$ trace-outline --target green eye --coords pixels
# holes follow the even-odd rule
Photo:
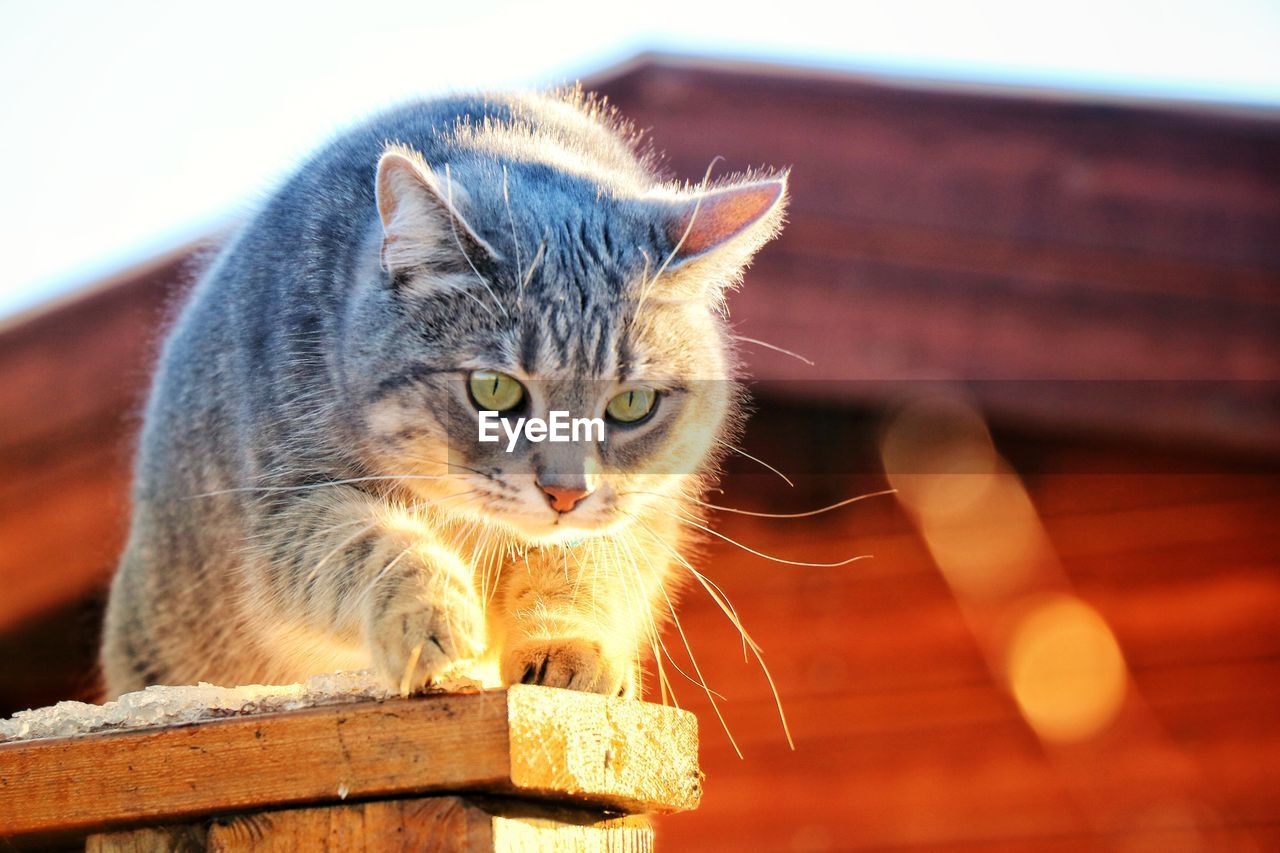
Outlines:
[[[641,387],[626,391],[614,397],[609,403],[606,409],[607,414],[614,420],[621,423],[634,423],[642,420],[650,414],[656,402],[656,394],[653,389]]]
[[[520,404],[524,397],[524,388],[517,380],[507,374],[490,370],[477,370],[470,373],[469,380],[469,389],[474,402],[480,410],[504,412],[514,408]]]

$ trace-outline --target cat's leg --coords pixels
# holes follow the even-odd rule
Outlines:
[[[110,700],[124,693],[143,689],[150,684],[162,683],[164,677],[157,672],[150,653],[150,643],[145,640],[143,619],[146,614],[146,597],[141,591],[144,570],[133,555],[127,551],[113,580],[111,593],[105,614],[103,640],[100,652],[100,668],[105,694],[103,700]]]
[[[137,501],[129,537],[113,580],[104,620],[100,663],[106,699],[157,684],[191,684],[200,681],[216,681],[229,671],[243,674],[242,683],[252,683],[259,672],[232,639],[241,635],[231,587],[234,562],[225,543],[219,539],[220,524],[201,528],[196,518],[208,521],[212,514],[185,516],[181,512],[194,506],[188,501]]]
[[[638,554],[636,542],[599,539],[570,547],[551,546],[536,550],[507,569],[503,592],[503,636],[501,671],[504,683],[533,683],[610,695],[639,696],[640,659],[656,638],[655,604],[664,600],[667,560],[657,549]]]
[[[264,575],[262,603],[333,638],[366,649],[381,677],[391,686],[420,689],[457,662],[476,659],[485,647],[485,621],[470,567],[444,545],[420,515],[396,509],[358,490],[337,486],[297,496],[271,510],[258,524],[264,544],[252,562]]]

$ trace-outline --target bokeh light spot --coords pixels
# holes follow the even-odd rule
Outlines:
[[[1121,650],[1108,625],[1093,608],[1072,596],[1060,596],[1038,604],[1018,623],[1009,646],[1007,672],[1010,689],[1024,717],[1043,739],[1060,742],[1076,742],[1095,736],[1113,720],[1123,704],[1127,688],[1127,674]]]

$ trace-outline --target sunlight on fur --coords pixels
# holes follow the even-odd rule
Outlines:
[[[676,703],[676,680],[691,681],[725,721],[674,606],[681,587],[702,590],[736,629],[778,698],[762,653],[725,594],[688,556],[699,541],[714,540],[785,567],[844,566],[864,557],[818,563],[766,553],[715,530],[705,498],[727,453],[738,454],[792,482],[785,474],[738,446],[744,420],[737,341],[802,356],[731,332],[725,304],[755,254],[783,227],[788,173],[761,171],[713,178],[717,157],[694,186],[666,180],[660,162],[618,114],[578,89],[545,94],[447,98],[394,108],[336,137],[290,176],[205,271],[166,342],[143,424],[128,541],[112,586],[101,660],[109,696],[160,683],[291,683],[343,667],[370,666],[387,689],[407,696],[463,671],[490,687],[526,682],[638,699],[650,661],[658,699]],[[603,422],[596,441],[542,442],[527,432],[500,443],[481,442],[481,393],[495,390],[493,414],[545,422],[554,411]],[[847,506],[851,499],[792,518]]]

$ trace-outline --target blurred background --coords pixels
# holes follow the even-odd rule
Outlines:
[[[646,131],[677,177],[699,180],[714,156],[725,172],[764,164],[793,167],[790,226],[760,257],[731,306],[758,402],[742,448],[784,475],[737,456],[726,479],[702,566],[764,655],[795,741],[791,750],[768,680],[713,592],[692,582],[668,645],[672,699],[700,714],[706,797],[698,812],[661,819],[658,842],[667,849],[1196,850],[1280,848],[1280,50],[1280,6],[1272,2],[912,3],[787,4],[767,14],[724,3],[658,2],[620,10],[587,3],[492,3],[476,8],[381,2],[319,12],[313,4],[0,4],[0,258],[0,714],[93,694],[99,610],[126,524],[128,473],[139,408],[162,331],[209,249],[318,141],[371,111],[409,97],[462,89],[542,86],[584,80]],[[722,729],[707,690],[683,679],[691,650],[726,722]],[[743,513],[792,514],[894,488],[826,513],[784,519]],[[744,549],[803,564],[872,557],[837,568],[780,563]]]

